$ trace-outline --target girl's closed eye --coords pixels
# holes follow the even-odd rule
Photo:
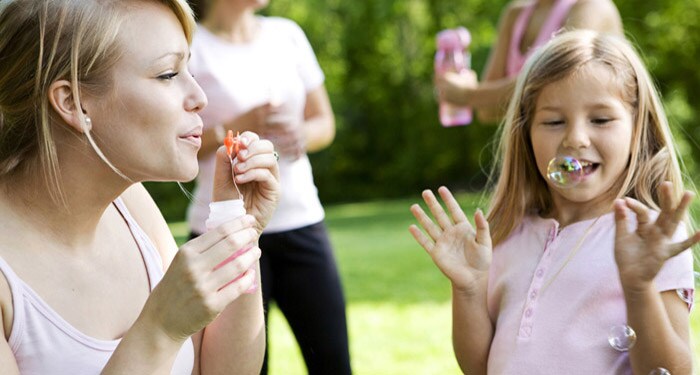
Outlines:
[[[591,122],[598,125],[604,125],[614,120],[613,118],[609,117],[602,116],[600,117],[595,117],[591,119]]]
[[[564,120],[562,119],[548,119],[550,120],[545,120],[541,122],[543,125],[550,126],[555,126],[564,124]]]

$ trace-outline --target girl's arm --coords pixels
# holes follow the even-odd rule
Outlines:
[[[453,319],[452,337],[453,347],[457,361],[462,371],[469,374],[487,374],[487,365],[490,348],[493,338],[494,328],[487,310],[487,285],[479,287],[479,292],[474,294],[465,293],[452,286],[452,313]]]
[[[628,324],[636,333],[637,339],[635,344],[629,351],[632,368],[635,374],[647,374],[657,368],[665,368],[673,374],[690,374],[692,370],[692,358],[689,342],[689,320],[688,307],[673,290],[660,293],[656,290],[655,279],[666,262],[700,241],[700,233],[695,233],[688,238],[677,239],[676,233],[680,223],[686,215],[693,196],[690,192],[685,192],[679,202],[674,199],[671,184],[666,182],[661,185],[659,196],[661,210],[655,220],[651,211],[643,204],[633,199],[617,200],[614,205],[616,222],[615,257],[624,294],[627,311]],[[637,217],[637,228],[630,232],[627,217],[631,212]],[[692,260],[689,260],[688,272],[692,272]]]
[[[466,373],[486,374],[489,351],[493,337],[493,328],[487,309],[487,294],[488,274],[491,261],[491,241],[488,223],[480,210],[474,216],[475,227],[472,226],[454,198],[447,188],[441,187],[438,191],[449,211],[449,216],[444,210],[431,191],[424,191],[423,197],[436,221],[431,220],[418,204],[411,206],[412,212],[427,235],[414,224],[409,229],[412,235],[431,257],[438,267],[452,283],[453,307],[453,345],[456,357],[461,369]]]
[[[653,284],[648,284],[645,288],[638,290],[625,290],[625,300],[627,308],[628,325],[635,330],[637,337],[636,343],[630,351],[630,359],[634,373],[647,374],[656,368],[665,368],[675,375],[692,374],[692,357],[689,340],[689,315],[688,306],[677,294],[675,290],[659,293]]]
[[[12,294],[8,283],[3,274],[0,272],[0,358],[0,369],[5,373],[9,375],[19,375],[19,371],[17,363],[8,342],[9,330],[11,330],[13,318],[8,311],[12,309]]]

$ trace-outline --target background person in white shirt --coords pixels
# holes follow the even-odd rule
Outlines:
[[[190,70],[207,94],[209,105],[200,113],[204,123],[203,144],[199,154],[200,170],[192,204],[187,211],[192,237],[204,232],[212,188],[211,183],[214,162],[213,153],[227,131],[252,131],[273,142],[279,154],[281,193],[279,204],[260,241],[262,252],[261,265],[263,295],[266,311],[273,299],[288,321],[298,341],[310,374],[339,374],[350,373],[349,353],[343,292],[329,240],[323,221],[324,212],[318,197],[307,152],[319,151],[331,143],[335,134],[334,117],[324,84],[324,76],[306,36],[297,24],[284,18],[258,16],[254,13],[268,4],[266,0],[213,0],[203,3],[206,7],[193,43]]]

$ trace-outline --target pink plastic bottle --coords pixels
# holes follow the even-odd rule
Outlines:
[[[454,72],[461,73],[470,68],[470,56],[468,49],[471,40],[471,36],[467,29],[463,27],[453,29],[444,30],[437,34],[437,51],[435,57],[435,71],[436,75],[442,75],[447,72]],[[462,106],[457,106],[444,102],[439,102],[439,116],[441,124],[446,127],[462,125],[469,125],[472,121],[472,111],[470,107]]]

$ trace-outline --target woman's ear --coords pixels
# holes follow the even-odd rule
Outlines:
[[[50,103],[53,109],[70,128],[80,133],[84,133],[91,130],[91,124],[88,118],[83,114],[82,109],[77,107],[74,98],[74,94],[70,82],[66,80],[59,80],[52,83],[49,88],[48,97]],[[83,122],[81,118],[86,118],[87,121]]]

